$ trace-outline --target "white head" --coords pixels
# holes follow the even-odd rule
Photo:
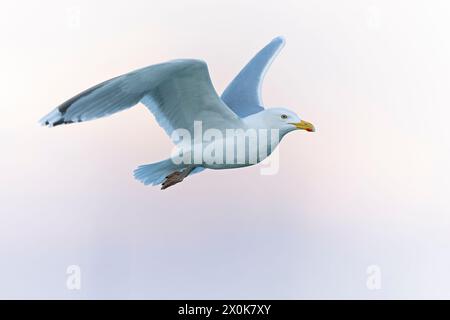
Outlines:
[[[271,108],[262,111],[249,117],[253,117],[259,122],[263,122],[263,126],[267,128],[275,129],[279,129],[282,136],[294,130],[305,130],[309,132],[314,132],[315,130],[314,126],[310,123],[306,121],[300,119],[298,115],[291,111],[287,109],[283,108]]]

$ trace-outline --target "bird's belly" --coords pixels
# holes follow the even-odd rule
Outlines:
[[[217,169],[215,170],[224,169],[231,169],[236,168],[247,167],[255,164],[257,163],[219,163],[213,162],[215,163],[205,163],[201,166],[210,169]]]
[[[244,167],[253,165],[262,161],[271,154],[279,142],[272,143],[265,137],[254,136],[250,137],[244,134],[241,136],[234,136],[215,139],[204,141],[200,143],[192,144],[188,143],[181,147],[180,158],[185,165],[194,165],[212,169],[223,169]]]
[[[236,143],[236,140],[231,141],[227,138],[222,141],[215,141],[209,144],[205,144],[203,148],[203,162],[202,166],[211,169],[223,169],[245,167],[257,164],[269,156],[277,145],[267,145],[266,143],[262,143],[257,139],[253,140],[248,138],[245,142],[240,143]]]

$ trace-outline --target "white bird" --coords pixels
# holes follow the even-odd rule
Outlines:
[[[152,112],[159,124],[179,147],[177,152],[167,159],[159,162],[140,166],[134,171],[135,178],[147,185],[155,185],[162,184],[162,190],[179,182],[188,176],[206,169],[224,169],[248,166],[260,162],[271,153],[285,134],[297,129],[315,131],[314,126],[310,123],[300,119],[295,113],[284,108],[276,108],[264,109],[261,97],[261,84],[267,69],[284,44],[284,39],[278,36],[267,45],[249,62],[224,91],[221,97],[217,94],[211,82],[206,63],[200,60],[182,59],[145,67],[103,82],[79,94],[60,105],[40,120],[41,124],[51,127],[66,124],[91,120],[107,116],[129,108],[141,102]],[[248,130],[277,132],[278,136],[275,140],[270,140],[269,136],[257,136],[256,141],[248,136]],[[246,140],[244,161],[239,161],[235,141],[243,136]],[[202,132],[213,132],[214,138],[195,140],[196,125],[201,124]],[[227,152],[221,153],[222,148],[230,145],[234,148],[230,158],[226,158]],[[179,132],[189,134],[191,141],[181,141]],[[258,156],[252,160],[247,156],[250,150],[256,150]],[[228,130],[235,130],[235,136],[227,136]],[[179,161],[180,155],[192,161]],[[201,155],[197,158],[196,150]]]

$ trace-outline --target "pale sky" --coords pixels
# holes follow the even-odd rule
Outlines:
[[[228,1],[106,1],[3,1],[0,16],[1,53],[0,166],[2,181],[0,192],[0,298],[290,298],[450,298],[449,256],[450,234],[450,147],[450,61],[450,3],[446,1],[330,1]],[[169,139],[143,106],[97,121],[49,129],[38,126],[38,120],[56,106],[89,87],[110,78],[144,66],[178,58],[198,58],[207,61],[213,82],[219,94],[255,53],[276,36],[284,35],[287,44],[268,72],[262,91],[265,105],[288,107],[316,126],[317,133],[291,132],[280,144],[280,169],[277,175],[261,176],[259,166],[227,171],[205,171],[164,192],[155,187],[145,187],[132,177],[134,167],[166,158],[172,147]],[[67,266],[79,265],[82,273],[81,290],[67,290]],[[381,289],[369,291],[367,267],[377,265],[381,273]]]

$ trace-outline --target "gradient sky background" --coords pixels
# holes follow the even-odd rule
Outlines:
[[[52,1],[2,1],[0,13],[1,56],[0,63],[0,149],[0,298],[318,298],[450,298],[450,125],[450,37],[450,5],[449,1],[330,1],[236,1]],[[164,192],[135,182],[131,172],[136,166],[165,158],[173,146],[143,105],[100,121],[50,129],[38,126],[39,119],[57,105],[96,83],[141,67],[176,58],[199,58],[207,61],[214,85],[219,93],[257,51],[277,35],[285,36],[287,44],[272,66],[262,89],[266,106],[287,106],[317,126],[317,133],[295,132],[285,137],[280,146],[280,172],[273,176],[260,175],[260,167],[223,171],[206,171]],[[82,268],[82,290],[73,292],[66,288],[66,267],[75,264]],[[366,267],[377,264],[381,271],[381,290],[368,290]]]

